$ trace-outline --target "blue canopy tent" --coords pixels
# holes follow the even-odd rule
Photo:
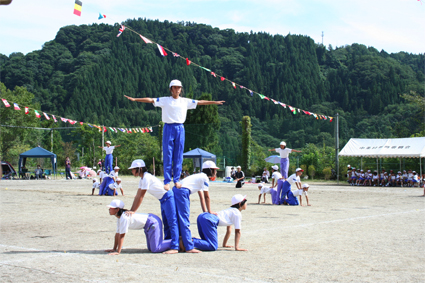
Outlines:
[[[216,155],[213,154],[199,148],[197,148],[195,149],[190,151],[183,154],[183,158],[189,158],[193,159],[193,162],[194,168],[199,167],[202,172],[202,165],[204,161],[210,160],[214,161],[216,164]]]
[[[24,167],[26,163],[26,159],[29,158],[49,158],[51,159],[52,167],[52,174],[56,174],[56,164],[57,158],[56,154],[53,153],[41,147],[37,147],[20,154],[19,164],[18,165],[19,172],[22,172],[22,167]]]

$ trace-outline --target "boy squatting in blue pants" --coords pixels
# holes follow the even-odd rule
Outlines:
[[[174,187],[173,190],[175,197],[176,209],[178,224],[183,246],[185,251],[191,253],[197,253],[201,251],[194,249],[194,246],[190,229],[190,222],[189,218],[190,214],[190,195],[197,192],[200,198],[201,205],[203,212],[207,212],[211,214],[216,214],[211,211],[210,205],[209,188],[209,180],[215,181],[217,169],[219,169],[213,161],[205,161],[202,166],[202,173],[194,174],[183,179],[181,188]]]
[[[239,243],[241,235],[241,222],[242,218],[241,211],[246,209],[247,205],[246,197],[239,194],[233,196],[231,201],[232,205],[228,208],[217,213],[216,215],[205,212],[199,215],[197,221],[198,231],[201,239],[193,238],[194,248],[204,251],[215,251],[218,247],[218,237],[217,226],[227,226],[227,230],[223,242],[223,247],[232,247],[227,245],[227,242],[231,233],[231,226],[235,225],[235,250],[240,251],[246,251],[248,250],[239,248]]]
[[[302,175],[303,171],[301,168],[297,168],[295,173],[288,177],[288,179],[284,182],[278,182],[278,186],[281,186],[281,195],[278,196],[280,200],[279,204],[292,205],[299,205],[298,199],[294,196],[291,190],[291,186],[296,184],[297,189],[302,189],[301,186],[300,176]],[[279,189],[278,187],[278,191],[279,193]]]
[[[134,177],[141,177],[139,184],[139,188],[133,202],[132,208],[125,214],[133,214],[140,206],[147,191],[160,201],[162,218],[164,227],[164,239],[171,239],[170,248],[165,253],[169,254],[178,253],[179,245],[179,235],[176,210],[176,207],[173,190],[166,191],[161,181],[148,172],[144,161],[140,159],[133,161],[129,169],[131,169]]]

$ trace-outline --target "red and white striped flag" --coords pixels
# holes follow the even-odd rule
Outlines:
[[[61,121],[66,123],[68,120],[69,119],[61,117]]]
[[[16,102],[15,104],[14,102],[14,109],[17,110],[21,110]]]
[[[43,114],[47,120],[50,120],[50,118],[44,111]]]
[[[27,107],[25,107],[25,114],[29,114],[29,108]]]
[[[3,102],[6,107],[10,107],[10,105],[6,99],[2,99]]]
[[[118,37],[119,37],[125,29],[125,26],[123,25],[122,24],[120,30],[119,28],[119,32],[117,36]]]
[[[150,44],[154,43],[147,38],[141,35],[140,36],[145,43],[147,44],[151,43]]]
[[[52,115],[54,122],[57,123],[57,119],[56,119],[55,115]]]
[[[165,50],[161,45],[157,44],[158,49],[161,55],[163,56],[167,56],[168,55]]]

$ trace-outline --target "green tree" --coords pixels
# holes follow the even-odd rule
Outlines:
[[[242,166],[244,169],[246,173],[249,177],[251,171],[250,167],[251,163],[251,146],[252,142],[251,131],[251,120],[249,116],[244,116],[241,123],[242,133],[242,157],[241,155]]]

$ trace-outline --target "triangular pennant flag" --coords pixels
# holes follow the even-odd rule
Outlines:
[[[249,90],[249,92],[251,96],[252,98],[253,96],[253,91],[251,90]]]
[[[272,99],[271,100],[274,104],[278,104],[278,102],[276,100]]]
[[[73,125],[78,121],[73,120],[69,120],[69,123]]]
[[[87,123],[88,126],[92,128],[94,127],[90,124],[88,123]]]
[[[103,132],[107,132],[107,130],[105,126],[103,128]]]
[[[158,49],[161,55],[163,56],[167,56],[168,55],[165,50],[161,45],[157,44]]]
[[[115,130],[111,127],[108,128],[112,131],[113,131]]]
[[[282,103],[280,103],[281,106],[285,108],[286,108],[286,104]]]
[[[173,56],[177,58],[178,57],[180,57],[180,55],[176,53],[172,52]]]
[[[257,93],[260,97],[262,99],[266,98],[265,97],[264,95]]]
[[[211,76],[212,74],[215,78],[216,76],[217,75],[213,72],[211,72]]]
[[[3,102],[6,107],[10,107],[10,105],[6,99],[2,99]]]
[[[141,35],[139,35],[146,44],[152,44],[153,42],[147,38]]]
[[[125,26],[123,25],[122,24],[119,30],[119,34],[118,32],[117,36],[118,37],[122,34],[125,29]]]
[[[242,89],[246,88],[244,86],[240,85],[240,88]]]
[[[236,89],[236,85],[233,81],[232,83],[232,87],[233,85],[234,89]]]
[[[221,77],[221,81],[224,81],[226,79],[223,77]]]
[[[57,123],[57,119],[56,119],[55,115],[52,115],[54,122]]]
[[[201,68],[209,72],[211,72],[211,70],[201,66],[198,66]]]
[[[106,16],[106,15],[101,14],[100,12],[99,15],[98,20],[99,18],[99,20],[107,17]]]
[[[43,114],[47,120],[50,120],[50,118],[44,111]]]
[[[187,57],[186,59],[186,63],[188,66],[192,63],[191,62]]]
[[[153,132],[153,131],[152,127],[149,127],[149,131],[152,132]]]
[[[145,129],[144,128],[141,129],[143,134],[144,132],[145,134]]]
[[[27,107],[25,107],[25,114],[29,114],[29,108]]]
[[[14,102],[14,109],[17,110],[21,110],[16,102],[15,104]]]
[[[41,116],[36,109],[35,111],[34,109],[36,117],[38,118],[42,117]]]
[[[79,125],[83,125],[85,123],[83,122],[78,122],[81,124]]]
[[[69,119],[61,117],[61,121],[66,123],[68,120]]]
[[[332,122],[333,118],[334,117],[328,117],[330,118],[330,122]]]
[[[149,132],[148,128],[144,128],[145,132]]]

